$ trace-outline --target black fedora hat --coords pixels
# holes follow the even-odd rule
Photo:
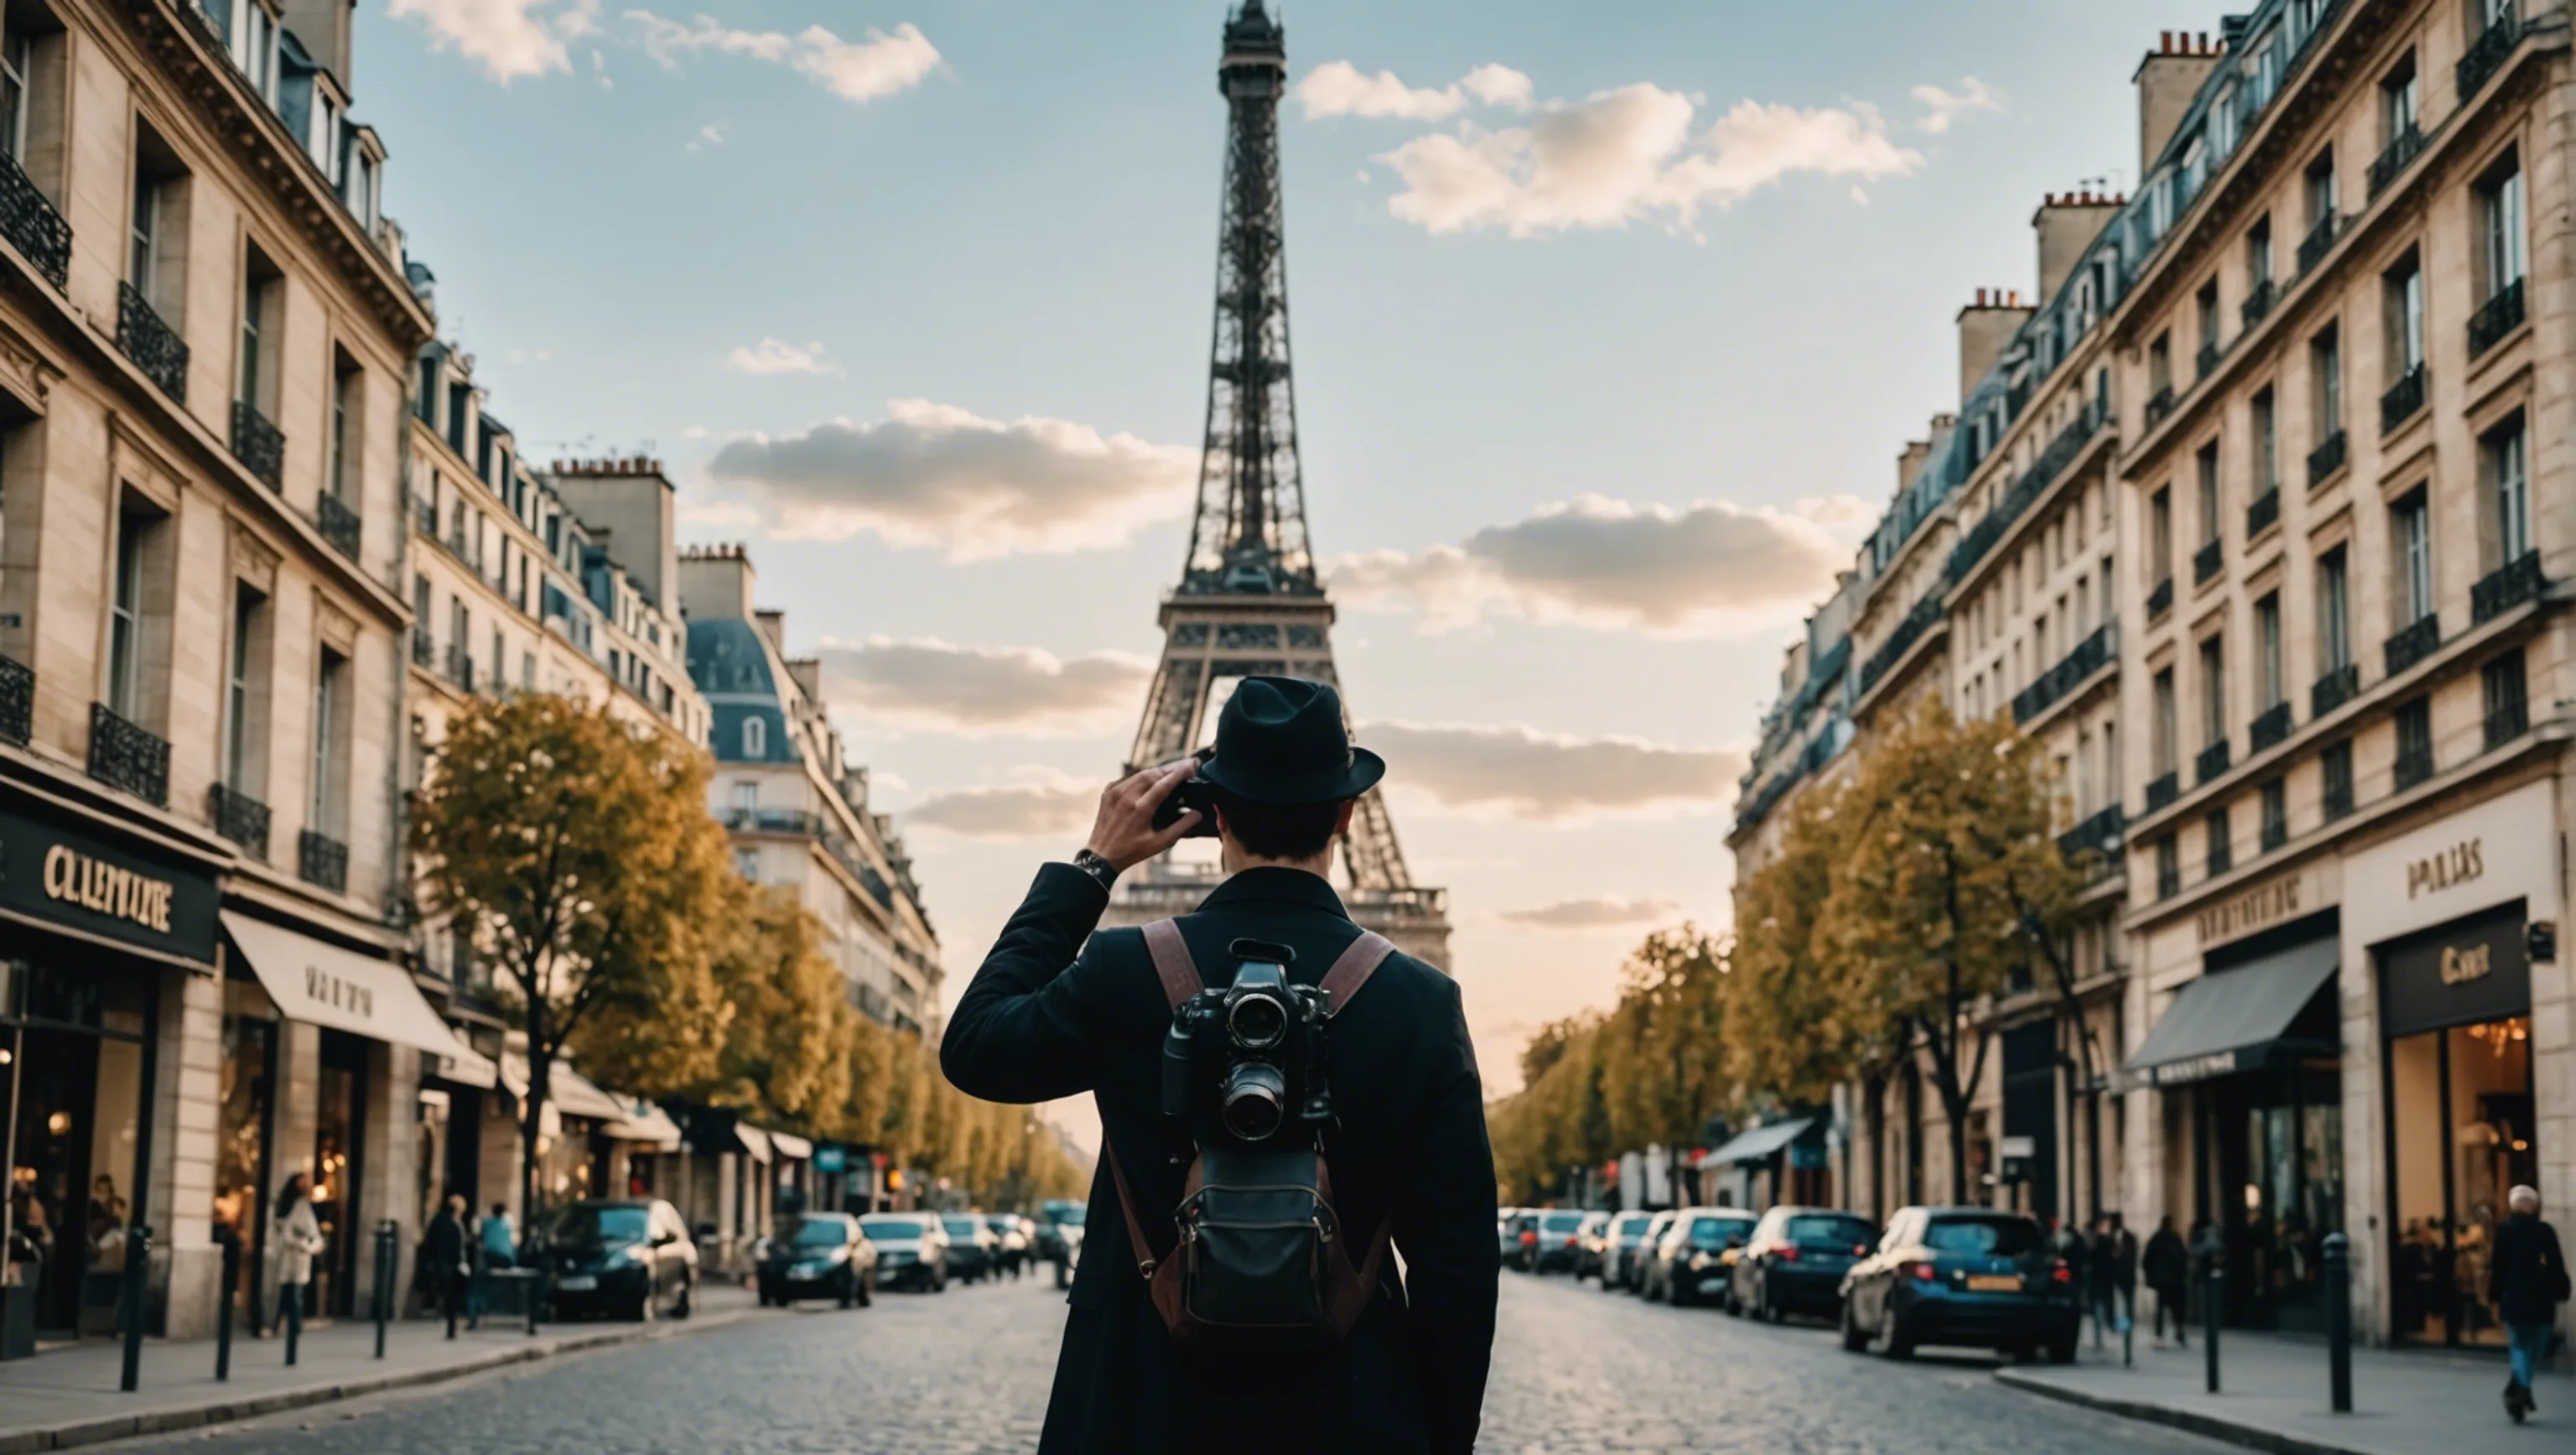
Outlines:
[[[1212,757],[1203,764],[1199,776],[1230,795],[1253,802],[1289,804],[1325,803],[1357,797],[1381,780],[1386,766],[1377,754],[1350,744],[1337,691],[1327,684],[1302,679],[1254,676],[1242,679],[1220,714]]]

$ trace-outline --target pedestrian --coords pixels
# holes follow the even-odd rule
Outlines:
[[[2510,1376],[2503,1396],[2508,1416],[2518,1424],[2536,1407],[2531,1386],[2535,1371],[2547,1353],[2557,1315],[2557,1305],[2571,1298],[2570,1270],[2554,1227],[2540,1218],[2541,1199],[2536,1187],[2516,1184],[2508,1194],[2509,1215],[2495,1232],[2487,1298],[2498,1310],[2508,1333]]]
[[[2096,1213],[2087,1227],[2086,1276],[2079,1286],[2085,1290],[2085,1302],[2093,1324],[2095,1349],[2105,1348],[2106,1334],[2117,1333],[2119,1318],[2117,1305],[2118,1269],[2112,1220],[2106,1214]]]
[[[2069,1281],[2082,1297],[2089,1298],[2088,1267],[2089,1245],[2081,1235],[2064,1225],[2058,1217],[2052,1215],[2048,1220],[2049,1246],[2061,1264],[2066,1268]]]
[[[2133,1233],[2126,1229],[2123,1214],[2113,1212],[2108,1215],[2111,1270],[2111,1289],[2115,1299],[2115,1332],[2126,1338],[2133,1328],[2135,1299],[2139,1276],[2140,1249]]]
[[[2165,1214],[2145,1246],[2141,1267],[2144,1277],[2157,1302],[2153,1343],[2161,1348],[2167,1315],[2171,1314],[2176,1347],[2187,1349],[2187,1293],[2190,1275],[2189,1252],[2175,1226],[2173,1215]]]
[[[300,1337],[306,1287],[311,1283],[313,1258],[327,1247],[309,1197],[310,1180],[304,1172],[292,1174],[278,1195],[269,1240],[277,1259],[279,1326],[292,1343]]]
[[[464,1219],[469,1206],[462,1195],[451,1193],[431,1221],[424,1237],[421,1256],[423,1284],[436,1307],[446,1318],[448,1337],[454,1338],[460,1314],[460,1304],[471,1275]]]
[[[478,1239],[480,1254],[475,1286],[469,1297],[469,1327],[479,1328],[480,1319],[491,1303],[495,1274],[516,1265],[517,1251],[514,1225],[506,1204],[496,1201],[480,1223]]]
[[[942,1049],[942,1069],[964,1093],[1024,1105],[1092,1091],[1103,1135],[1080,1260],[1039,1452],[1317,1451],[1465,1455],[1475,1446],[1495,1324],[1498,1281],[1495,1178],[1478,1076],[1457,982],[1425,963],[1364,940],[1326,876],[1358,801],[1384,774],[1383,761],[1349,742],[1339,695],[1326,684],[1256,675],[1242,679],[1220,715],[1212,759],[1150,767],[1106,788],[1089,842],[1072,863],[1045,865],[952,1013]],[[1321,1048],[1334,1122],[1328,1151],[1335,1216],[1350,1235],[1324,1244],[1356,1298],[1346,1336],[1323,1349],[1208,1360],[1183,1351],[1147,1282],[1177,1244],[1173,1219],[1197,1146],[1188,1121],[1163,1115],[1158,1092],[1165,1042],[1176,1022],[1156,954],[1186,990],[1179,960],[1195,963],[1201,983],[1229,984],[1238,940],[1256,943],[1295,985],[1314,986],[1351,950],[1385,955],[1368,978],[1335,977],[1350,990]],[[1228,878],[1173,930],[1097,929],[1117,875],[1169,849],[1210,813]],[[1156,811],[1192,778],[1190,806],[1159,830]],[[1402,1260],[1362,1256],[1389,1231]]]

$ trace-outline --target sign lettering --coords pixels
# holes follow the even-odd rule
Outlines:
[[[373,993],[368,987],[329,973],[316,966],[308,965],[305,970],[305,989],[308,997],[319,1003],[349,1011],[361,1017],[373,1019]]]
[[[153,878],[85,855],[58,843],[47,850],[42,867],[42,888],[48,899],[66,903],[166,935],[171,931],[170,913],[174,887],[171,881]]]
[[[2454,986],[2486,978],[2492,972],[2492,946],[2480,943],[2467,946],[2443,946],[2440,953],[2439,978],[2444,985]]]
[[[2479,878],[2483,875],[2482,838],[2472,838],[2422,859],[2409,861],[2406,872],[2408,896],[2410,901],[2423,893],[2441,891]]]
[[[2293,875],[2263,884],[2203,910],[2196,917],[2197,938],[2204,945],[2297,915],[2301,910],[2303,876]]]
[[[2232,1074],[2238,1069],[2237,1052],[2227,1051],[2197,1056],[2152,1067],[2149,1074],[2154,1084],[2161,1086],[2189,1082]]]

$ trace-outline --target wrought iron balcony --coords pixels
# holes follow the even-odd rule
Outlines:
[[[2302,275],[2311,271],[2320,263],[2336,242],[2342,229],[2342,218],[2330,213],[2318,219],[2302,240],[2296,252],[2297,267]]]
[[[2196,380],[2206,379],[2217,368],[2222,352],[2219,344],[2213,340],[2202,343],[2195,354]]]
[[[348,851],[343,843],[308,828],[299,832],[298,851],[298,873],[303,880],[336,893],[345,892],[347,883]]]
[[[2426,398],[2426,375],[2424,366],[2419,363],[2408,370],[2381,396],[2380,407],[2383,434],[2393,432],[2422,409]]]
[[[91,777],[159,807],[167,807],[169,743],[118,714],[104,704],[93,703],[87,767]]]
[[[2179,798],[2180,784],[2178,772],[2168,772],[2148,783],[2146,790],[2146,801],[2150,813],[2172,804]]]
[[[2012,704],[2016,725],[2025,724],[2045,711],[2114,660],[2116,637],[2113,623],[2098,628],[2013,698]]]
[[[2274,281],[2267,277],[2255,283],[2241,306],[2240,315],[2244,327],[2250,329],[2267,316],[2276,298],[2277,291]]]
[[[2058,837],[2057,843],[2064,857],[2085,871],[2089,881],[2104,878],[2119,870],[2124,847],[2125,815],[2122,806],[2115,804],[2090,816]]]
[[[2213,539],[2200,546],[2193,557],[2195,585],[2203,584],[2218,575],[2223,565],[2223,552],[2220,540]]]
[[[2088,406],[2075,421],[2063,428],[1955,546],[1945,566],[1946,577],[1952,584],[1962,581],[2074,459],[2100,427],[2103,418],[2098,410]]]
[[[2456,95],[2463,103],[2473,97],[2493,76],[2511,54],[2521,37],[2522,26],[2517,10],[2510,6],[2489,23],[2456,64],[2455,71]]]
[[[2249,504],[2246,515],[2246,535],[2249,541],[2278,523],[2280,512],[2280,492],[2277,485],[2264,491]]]
[[[2419,125],[2411,123],[2391,140],[2368,169],[2369,195],[2374,202],[2424,151],[2427,138]]]
[[[30,742],[32,728],[32,712],[35,678],[33,670],[5,655],[0,655],[0,739],[23,747]]]
[[[2409,744],[2401,743],[2394,765],[2394,786],[2396,791],[2402,792],[2421,784],[2433,776],[2435,769],[2433,750],[2428,741]]]
[[[475,662],[468,648],[462,643],[450,643],[446,653],[446,675],[459,687],[468,692],[474,691],[475,679]]]
[[[2254,719],[2249,728],[2249,755],[2261,753],[2287,739],[2293,726],[2292,708],[2286,700],[2274,705]]]
[[[2384,646],[2387,676],[2396,676],[2432,654],[2439,647],[2441,640],[2438,612],[2429,612],[2387,639]]]
[[[2231,749],[2228,740],[2221,739],[2204,747],[2195,757],[2195,783],[2205,785],[2227,772],[2231,764]]]
[[[265,804],[219,781],[209,788],[208,818],[218,834],[249,851],[254,858],[264,860],[268,858],[271,812]]]
[[[2357,663],[2346,663],[2317,678],[2311,689],[2311,720],[2322,718],[2359,695],[2360,687]]]
[[[1928,595],[1911,610],[1886,641],[1865,660],[1856,685],[1859,693],[1867,693],[1887,671],[1891,670],[1929,629],[1945,617],[1944,603],[1938,592]]]
[[[2312,450],[2307,457],[2308,481],[2312,489],[2321,484],[2345,466],[2348,458],[2349,444],[2347,432],[2339,427]]]
[[[435,645],[424,624],[415,623],[410,630],[411,660],[415,665],[425,668],[434,669],[437,662]]]
[[[2472,586],[2472,625],[2482,624],[2524,603],[2538,598],[2547,586],[2541,572],[2540,553],[2534,548],[2482,578]]]
[[[2156,390],[2145,403],[2143,413],[2143,426],[2150,431],[2172,412],[2175,402],[2175,390],[2168,384]]]
[[[2525,279],[2516,278],[2495,293],[2473,314],[2467,326],[2468,352],[2472,360],[2481,356],[2523,323],[2525,316]]]
[[[73,233],[59,212],[29,178],[14,156],[0,149],[0,231],[59,292],[66,286]]]
[[[315,517],[318,531],[342,554],[353,562],[359,559],[363,534],[361,517],[338,497],[327,493],[317,497]]]
[[[176,332],[167,325],[140,292],[130,283],[120,283],[116,347],[174,402],[185,403],[189,349]]]
[[[2164,615],[2171,607],[2174,594],[2173,578],[2169,575],[2159,581],[2149,594],[2145,603],[2146,612],[2151,621]]]
[[[281,489],[285,440],[281,430],[253,405],[236,399],[231,406],[231,448],[237,459],[272,490]]]

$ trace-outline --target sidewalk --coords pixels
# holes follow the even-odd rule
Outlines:
[[[404,1321],[389,1326],[385,1359],[373,1358],[375,1325],[365,1320],[307,1329],[299,1344],[299,1364],[284,1368],[282,1339],[234,1339],[230,1381],[214,1381],[214,1341],[146,1342],[137,1393],[119,1393],[122,1347],[106,1340],[0,1365],[0,1455],[66,1449],[134,1436],[194,1428],[393,1389],[430,1384],[569,1352],[705,1331],[763,1316],[749,1291],[715,1284],[698,1289],[696,1313],[686,1322],[544,1324],[532,1339],[523,1323],[496,1325],[446,1341],[443,1321]]]
[[[2116,1344],[2097,1355],[2088,1338],[2074,1366],[2013,1366],[1997,1370],[1994,1378],[2007,1386],[2118,1415],[2161,1423],[2251,1448],[2287,1455],[2477,1455],[2567,1450],[2576,1427],[2576,1380],[2543,1371],[2534,1389],[2541,1409],[2521,1428],[2508,1422],[2500,1397],[2507,1373],[2504,1359],[2410,1350],[2401,1352],[2357,1347],[2352,1352],[2353,1414],[2331,1414],[2327,1351],[2322,1340],[2291,1339],[2229,1330],[2221,1341],[2222,1394],[2206,1394],[2204,1355],[2196,1334],[2188,1352],[2151,1349],[2142,1336],[2135,1345],[2136,1366],[2123,1368]]]

